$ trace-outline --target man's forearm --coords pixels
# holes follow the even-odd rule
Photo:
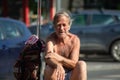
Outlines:
[[[57,57],[54,59],[57,60],[62,66],[72,69],[75,67],[76,63],[77,62],[71,59],[69,59],[60,55],[56,54]]]
[[[53,59],[47,58],[49,59],[45,59],[45,60],[47,64],[48,65],[52,68],[56,68],[58,64],[61,64],[59,62],[54,59]]]
[[[62,62],[61,63],[63,66],[68,68],[73,69],[75,67],[76,63],[76,62],[70,59],[64,58]]]
[[[46,60],[46,61],[51,67],[55,67],[59,64],[60,64],[65,67],[72,69],[75,67],[76,63],[77,62],[71,59],[68,59],[62,56],[57,54],[58,53],[49,53],[49,54],[45,56]]]

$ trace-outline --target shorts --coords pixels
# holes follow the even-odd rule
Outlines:
[[[67,69],[67,72],[65,68],[65,79],[63,80],[70,80],[71,72],[73,71],[70,70],[69,72]]]

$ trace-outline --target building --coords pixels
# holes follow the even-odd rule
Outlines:
[[[40,9],[41,13],[41,15],[45,17],[47,17],[47,19],[52,20],[53,17],[55,13],[56,12],[60,10],[68,10],[72,12],[77,11],[79,9],[87,9],[94,8],[101,9],[99,8],[110,9],[120,9],[120,1],[118,0],[117,1],[111,0],[107,1],[109,0],[0,0],[0,17],[8,17],[20,20],[24,22],[25,22],[25,23],[28,27],[29,25],[32,20],[32,19],[36,19],[38,16],[38,12]],[[40,8],[38,11],[38,1],[41,1],[41,11]]]
[[[35,5],[36,5],[35,9],[37,9],[35,11],[39,10],[38,9],[38,1],[41,1],[39,0],[0,0],[0,17],[7,17],[23,21],[28,27],[30,23],[30,21],[31,15],[30,15],[32,11],[30,8],[30,6],[34,4]],[[44,0],[44,2],[40,2],[43,4],[43,3],[46,4],[45,1],[46,2],[47,2],[47,4],[47,5],[44,6],[50,9],[46,9],[49,10],[50,14],[49,13],[50,19],[52,19],[54,12],[54,6],[53,8],[54,4],[53,0]],[[44,8],[43,6],[42,8]],[[36,12],[35,14],[37,14]],[[47,1],[50,1],[48,2]]]

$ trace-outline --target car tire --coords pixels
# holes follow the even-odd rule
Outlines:
[[[113,57],[115,61],[120,61],[120,40],[116,41],[112,44],[110,51],[112,55],[112,57]]]

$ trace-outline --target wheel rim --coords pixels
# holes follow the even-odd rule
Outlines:
[[[118,61],[120,61],[120,42],[118,42],[114,44],[112,48],[112,54],[114,58]]]

